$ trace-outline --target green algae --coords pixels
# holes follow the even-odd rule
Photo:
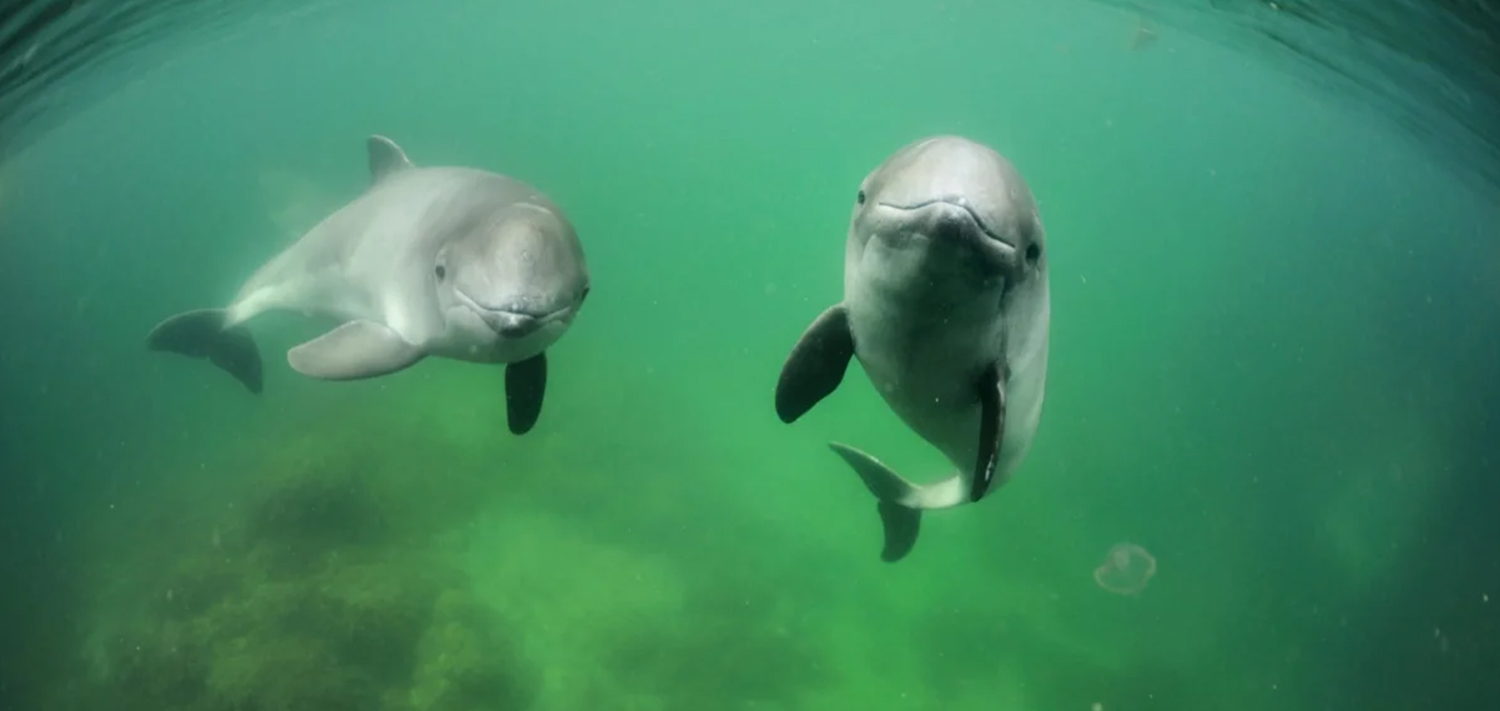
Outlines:
[[[255,460],[242,495],[215,511],[211,536],[151,542],[171,552],[158,555],[157,567],[99,615],[91,683],[75,693],[78,708],[114,708],[123,711],[470,711],[523,709],[531,705],[535,672],[513,651],[514,631],[471,596],[469,581],[450,549],[442,545],[443,519],[411,505],[413,469],[399,458],[378,456],[367,447],[342,447],[337,435],[320,442],[292,442]]]
[[[169,464],[157,463],[159,487],[123,500],[91,545],[97,597],[90,619],[89,679],[55,708],[206,711],[337,710],[408,711],[814,709],[848,696],[853,670],[837,648],[890,637],[868,621],[813,614],[874,581],[850,579],[860,565],[783,544],[770,523],[738,514],[744,507],[722,491],[685,503],[670,495],[673,478],[716,469],[743,452],[706,432],[688,449],[653,440],[634,442],[610,429],[582,439],[553,434],[523,441],[456,434],[420,408],[396,410],[350,407],[364,392],[297,409],[304,422],[278,422],[166,477]],[[613,447],[619,450],[611,468],[587,466]],[[436,377],[422,387],[424,399],[441,394],[445,386]],[[745,541],[775,542],[746,552]],[[808,558],[824,564],[810,578]],[[585,412],[574,425],[597,425]]]

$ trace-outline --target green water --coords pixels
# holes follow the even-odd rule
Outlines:
[[[6,448],[49,541],[59,584],[38,593],[18,629],[30,708],[97,709],[477,711],[481,709],[1312,710],[1379,708],[1355,699],[1468,699],[1459,687],[1493,666],[1500,581],[1488,567],[1448,576],[1439,596],[1403,595],[1445,550],[1461,568],[1474,548],[1432,540],[1461,478],[1487,473],[1500,280],[1500,213],[1372,116],[1326,98],[1258,63],[1156,26],[1156,42],[1137,46],[1138,16],[1078,3],[638,3],[573,0],[531,7],[454,2],[418,7],[376,3],[254,24],[143,74],[0,169],[1,294],[19,305],[5,323]],[[943,458],[900,424],[855,366],[837,393],[792,427],[777,420],[771,398],[783,359],[810,319],[841,296],[843,240],[858,181],[900,145],[933,133],[962,133],[1002,151],[1029,180],[1048,230],[1053,314],[1048,394],[1036,447],[1012,480],[980,505],[928,515],[914,555],[885,565],[872,498],[825,443],[852,442],[919,480],[947,474]],[[564,205],[587,250],[594,291],[568,334],[551,351],[546,411],[527,437],[506,433],[501,370],[432,359],[388,379],[329,384],[296,376],[281,355],[321,326],[285,313],[253,322],[268,372],[259,398],[202,362],[145,352],[144,335],[166,314],[224,303],[255,267],[368,185],[364,137],[391,135],[419,165],[469,165],[523,177]],[[1101,590],[1093,574],[1119,542],[1150,550],[1158,572],[1136,596]],[[1404,659],[1438,676],[1399,685],[1378,672]]]

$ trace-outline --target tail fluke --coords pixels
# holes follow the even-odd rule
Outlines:
[[[161,322],[152,330],[147,339],[148,350],[170,352],[193,358],[205,358],[240,381],[251,393],[260,394],[263,383],[262,365],[258,349],[249,331],[243,326],[224,327],[226,312],[222,309],[201,309],[174,315]]]
[[[896,562],[905,557],[915,545],[920,528],[922,507],[919,502],[924,498],[922,488],[907,481],[875,458],[855,448],[838,443],[829,443],[830,448],[855,470],[871,493],[878,499],[878,511],[883,525],[884,541],[881,558],[885,562]]]
[[[884,540],[881,555],[882,562],[893,563],[905,557],[914,547],[920,530],[921,510],[882,500],[877,507],[883,526]]]

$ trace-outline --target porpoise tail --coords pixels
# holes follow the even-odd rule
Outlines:
[[[929,485],[911,483],[874,457],[858,449],[841,443],[833,442],[828,445],[859,475],[866,487],[878,500],[877,509],[883,526],[884,540],[881,556],[883,562],[895,562],[906,556],[914,547],[919,533],[922,511],[957,506],[965,501],[962,476],[954,475]]]
[[[227,310],[214,308],[192,310],[171,316],[154,327],[147,338],[148,350],[174,353],[193,358],[205,358],[241,382],[251,393],[260,394],[263,386],[262,364],[258,348],[249,330],[244,325],[236,325],[225,328]]]

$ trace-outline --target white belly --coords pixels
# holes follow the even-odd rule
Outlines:
[[[977,388],[984,371],[999,355],[999,342],[992,323],[974,322],[972,315],[954,314],[946,319],[928,318],[879,293],[878,289],[850,294],[846,302],[856,355],[873,386],[902,421],[919,436],[943,452],[955,467],[971,470],[979,442],[980,403]]]
[[[845,302],[857,357],[868,378],[897,416],[916,434],[941,451],[965,479],[972,474],[981,437],[979,383],[985,369],[995,364],[1006,379],[1004,428],[996,470],[996,485],[1003,483],[1027,453],[1038,424],[1046,374],[1048,305],[1044,283],[1036,293],[1041,297],[1024,303],[1014,301],[1002,312],[1000,294],[978,293],[937,306],[899,283],[855,275],[846,281]]]

